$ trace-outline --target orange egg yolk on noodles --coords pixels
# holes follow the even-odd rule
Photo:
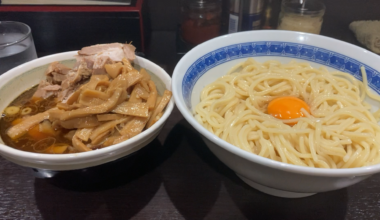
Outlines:
[[[269,114],[276,118],[285,120],[288,119],[294,119],[302,117],[305,117],[304,113],[301,110],[302,108],[306,110],[306,111],[310,113],[310,108],[307,104],[307,103],[302,100],[298,98],[289,96],[285,96],[285,97],[276,98],[269,103],[267,109]],[[286,123],[289,125],[293,125],[296,123]]]

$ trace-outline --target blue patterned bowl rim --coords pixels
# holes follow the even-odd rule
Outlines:
[[[369,85],[375,91],[380,94],[380,73],[369,66],[362,63],[357,60],[342,54],[319,47],[309,45],[290,42],[274,41],[255,41],[230,45],[214,50],[202,56],[193,63],[187,70],[183,78],[182,87],[183,98],[189,110],[191,107],[191,95],[195,84],[202,75],[212,68],[229,61],[244,58],[253,57],[274,56],[294,58],[310,61],[321,64],[352,75],[357,79],[362,80],[360,68],[364,67],[366,71]]]

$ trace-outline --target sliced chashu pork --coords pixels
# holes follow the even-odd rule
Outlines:
[[[111,44],[99,44],[82,48],[78,53],[80,57],[81,56],[101,55],[102,54],[108,56],[111,60],[116,61],[121,61],[124,57],[128,59],[129,61],[133,61],[135,58],[135,49],[136,49],[133,45],[129,44],[113,43],[109,43]]]
[[[67,78],[67,75],[71,69],[71,68],[68,67],[56,61],[56,62],[51,63],[45,73],[46,77],[46,81],[47,81],[52,84],[61,84],[61,82]]]
[[[82,61],[76,69],[72,70],[67,74],[67,78],[62,82],[62,89],[59,93],[58,96],[58,100],[63,102],[64,103],[70,95],[76,91],[80,86],[82,83],[80,82],[85,82],[85,80],[90,78],[92,73],[92,70],[88,69],[87,65],[86,63]]]
[[[54,85],[49,82],[42,80],[39,85],[36,91],[33,95],[33,98],[31,99],[38,99],[40,98],[45,99],[53,95],[58,95],[59,91],[61,90],[61,86],[59,85]]]
[[[78,53],[77,60],[79,62],[86,62],[88,68],[93,69],[93,74],[106,74],[104,67],[105,64],[111,64],[115,62],[120,62],[123,58],[127,58],[129,61],[133,61],[135,58],[135,47],[129,44],[112,43],[110,44],[100,44],[82,48]]]
[[[66,102],[66,101],[80,85],[94,73],[99,74],[105,74],[104,65],[110,63],[122,61],[124,57],[131,61],[135,59],[135,47],[129,44],[113,43],[109,44],[100,44],[83,48],[78,52],[76,68],[72,70],[59,62],[53,62],[48,68],[45,74],[47,75],[47,81],[41,81],[41,82],[34,96],[34,97],[47,98],[52,95],[56,95],[59,101]]]
[[[45,99],[53,95],[57,96],[59,101],[63,101],[69,96],[77,89],[79,84],[90,77],[92,72],[91,70],[87,68],[86,63],[81,63],[77,69],[72,70],[57,62],[51,64],[46,72],[47,80],[43,80],[40,82],[36,92],[34,93],[33,98],[41,98]]]

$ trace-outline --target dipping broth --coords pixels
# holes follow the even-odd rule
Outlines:
[[[162,86],[160,82],[156,85],[157,79],[154,75],[150,74],[144,69],[132,64],[135,58],[133,45],[127,44],[112,43],[98,45],[82,48],[76,57],[76,65],[65,66],[65,62],[52,62],[45,71],[46,79],[41,81],[38,85],[23,93],[18,97],[4,110],[0,123],[0,134],[5,144],[20,150],[38,153],[61,154],[85,152],[95,150],[117,144],[134,137],[150,127],[161,118],[166,107],[171,98],[171,92],[167,90],[161,90]],[[164,91],[160,95],[159,90]]]

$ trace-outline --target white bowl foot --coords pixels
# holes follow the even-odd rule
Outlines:
[[[267,194],[278,197],[289,198],[299,198],[306,197],[316,194],[314,193],[301,193],[286,191],[276,189],[261,185],[248,179],[247,178],[236,173],[236,175],[240,178],[247,184],[255,189]]]

